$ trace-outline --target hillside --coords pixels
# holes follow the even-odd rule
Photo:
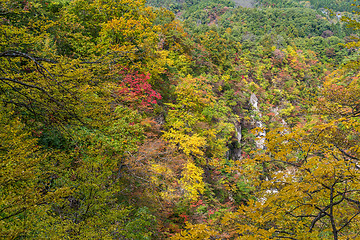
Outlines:
[[[359,169],[360,149],[360,103],[358,17],[353,1],[205,0],[2,0],[0,7],[0,239],[173,239],[357,239],[360,231],[360,174]]]

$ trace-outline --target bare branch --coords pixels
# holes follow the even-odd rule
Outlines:
[[[360,214],[360,211],[359,211],[351,217],[338,231],[339,232],[349,224],[354,218]]]
[[[2,221],[6,219],[10,218],[19,214],[25,211],[26,209],[27,208],[23,208],[18,211],[14,213],[0,219],[0,221]]]
[[[355,157],[350,155],[350,154],[347,153],[342,149],[336,145],[334,145],[336,148],[346,156],[354,160],[360,161],[359,160],[359,159]]]

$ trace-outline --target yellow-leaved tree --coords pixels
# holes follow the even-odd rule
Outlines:
[[[360,134],[359,103],[358,92],[359,86],[358,73],[344,74],[354,71],[347,69],[343,69],[326,78],[317,101],[312,104],[312,120],[289,129],[279,128],[268,131],[266,135],[266,150],[254,151],[249,158],[245,158],[236,162],[237,170],[246,177],[247,181],[255,187],[254,198],[234,212],[226,214],[221,221],[221,226],[214,222],[209,224],[189,227],[174,239],[199,234],[204,227],[209,230],[220,230],[237,239],[357,239],[360,229],[359,219],[360,215],[360,164],[360,148],[359,144]],[[213,232],[212,237],[218,237],[220,232]]]
[[[10,238],[14,239],[26,235],[28,227],[36,222],[34,214],[38,210],[36,205],[41,204],[43,198],[37,188],[36,183],[38,172],[38,164],[45,157],[40,154],[36,139],[32,138],[30,133],[25,130],[25,126],[16,118],[11,119],[11,113],[7,112],[1,107],[0,116],[0,135],[1,139],[0,152],[0,166],[1,170],[0,181],[0,236],[5,239]]]
[[[241,206],[235,214],[227,218],[233,221],[232,228],[240,239],[270,239],[274,238],[297,239],[357,239],[359,231],[360,204],[359,200],[360,188],[360,176],[359,167],[360,153],[359,139],[360,135],[359,102],[359,74],[358,70],[346,67],[337,70],[325,78],[323,85],[316,100],[312,104],[311,112],[312,120],[288,129],[280,128],[269,131],[266,136],[267,140],[266,150],[254,152],[252,157],[238,161],[239,169],[256,188],[255,194],[256,200],[251,200],[247,205]]]
[[[267,239],[335,239],[358,239],[360,230],[360,142],[359,61],[354,61],[347,64],[326,77],[317,97],[310,103],[312,107],[309,111],[311,118],[308,122],[293,124],[291,128],[266,129],[266,149],[255,151],[248,157],[236,162],[237,171],[246,177],[248,183],[254,186],[254,198],[242,205],[234,212],[229,212],[222,218],[220,226],[216,222],[204,224],[190,225],[180,234],[176,235],[173,239],[197,239],[201,235],[204,239],[219,238],[219,232],[226,233],[232,239]],[[359,30],[360,26],[357,20],[346,18],[352,28]],[[349,48],[359,46],[359,42],[347,44]],[[204,235],[204,229],[209,233]]]
[[[180,80],[175,90],[176,98],[176,103],[168,103],[169,111],[166,120],[167,131],[164,133],[163,137],[176,147],[188,157],[188,161],[185,165],[181,182],[188,198],[195,201],[205,190],[203,178],[204,172],[202,167],[220,167],[223,162],[225,154],[227,150],[226,143],[233,129],[231,118],[230,109],[216,98],[209,80],[204,77],[195,78],[190,75]]]
[[[168,57],[170,49],[181,48],[176,41],[159,38],[178,28],[174,15],[165,10],[158,10],[145,6],[145,0],[75,1],[12,1],[0,1],[0,103],[1,134],[0,153],[0,239],[24,238],[28,239],[107,238],[149,239],[156,225],[154,218],[148,208],[135,206],[134,202],[122,202],[122,197],[133,190],[128,184],[133,172],[123,170],[128,161],[123,160],[138,150],[144,139],[144,114],[133,107],[146,101],[146,110],[152,109],[160,95],[152,89],[153,85],[173,62]],[[160,19],[162,11],[167,12],[168,19]],[[125,92],[132,100],[124,100]],[[153,164],[154,172],[162,172]],[[124,69],[128,70],[123,75],[119,72]],[[135,88],[132,81],[137,81]]]

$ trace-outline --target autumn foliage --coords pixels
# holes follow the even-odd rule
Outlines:
[[[358,14],[346,12],[348,1],[281,1],[275,0],[259,1],[250,8],[237,6],[251,3],[244,1],[210,0],[179,1],[175,0],[1,0],[0,8],[0,239],[228,239],[357,239],[360,231],[360,176],[359,172],[360,106],[360,92],[358,52]],[[331,15],[326,8],[344,12]]]
[[[135,108],[144,109],[149,109],[152,105],[157,104],[157,101],[161,99],[161,95],[155,91],[153,89],[149,82],[150,76],[144,74],[140,74],[136,71],[130,71],[126,68],[118,72],[120,80],[119,86],[119,90],[117,90],[115,94],[119,97],[119,101],[123,102],[130,105]]]

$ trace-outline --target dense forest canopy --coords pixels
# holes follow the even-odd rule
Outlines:
[[[6,0],[0,0],[0,239],[280,239],[358,239],[360,231],[360,149],[359,14],[356,1],[325,0],[321,1],[274,0]]]

